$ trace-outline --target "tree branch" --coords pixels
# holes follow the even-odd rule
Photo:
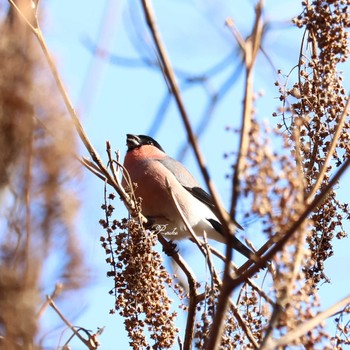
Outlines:
[[[339,309],[343,308],[350,303],[350,295],[349,295],[343,299],[332,306],[326,310],[320,313],[306,322],[300,325],[295,329],[289,332],[284,336],[277,340],[271,341],[266,348],[266,350],[271,350],[286,346],[306,333],[313,329],[327,318],[337,313]]]

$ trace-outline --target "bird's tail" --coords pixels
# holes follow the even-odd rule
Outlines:
[[[233,241],[232,243],[232,247],[240,253],[249,259],[254,255],[254,252],[253,252],[245,245],[234,235],[232,237]]]

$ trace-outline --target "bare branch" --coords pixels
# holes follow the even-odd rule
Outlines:
[[[242,173],[244,163],[248,150],[249,134],[253,109],[253,68],[257,53],[261,43],[262,29],[261,10],[262,12],[263,1],[261,0],[257,6],[256,10],[255,25],[250,39],[246,41],[244,53],[245,54],[246,74],[244,105],[242,120],[242,127],[239,152],[234,174],[231,204],[230,217],[235,217],[235,213],[240,187],[240,176]],[[227,244],[226,251],[226,255],[227,259],[225,264],[224,279],[212,327],[212,332],[207,345],[207,350],[214,350],[219,346],[221,337],[224,329],[224,316],[226,312],[231,291],[230,284],[231,277],[230,264],[232,253],[232,248],[230,244]]]
[[[320,171],[317,178],[316,182],[313,187],[311,191],[308,195],[307,202],[310,203],[323,182],[325,174],[326,173],[329,162],[335,151],[337,143],[341,134],[344,124],[349,113],[350,103],[350,95],[349,93],[347,100],[347,102],[340,119],[337,124],[335,134],[334,132],[333,138],[326,156],[326,158]]]
[[[40,45],[56,83],[59,90],[62,96],[67,109],[79,136],[85,147],[103,175],[107,179],[108,183],[112,185],[119,195],[130,212],[135,212],[135,204],[121,186],[116,183],[113,177],[103,163],[95,148],[90,141],[81,123],[73,105],[68,95],[67,91],[61,78],[51,54],[50,53],[40,27],[37,16],[37,9],[34,14],[35,23],[34,27],[18,7],[13,0],[9,0],[11,4],[25,21],[28,25],[37,39]]]
[[[60,311],[53,301],[50,296],[46,296],[49,304],[55,311],[62,320],[67,326],[74,334],[75,336],[79,338],[79,339],[88,349],[93,350],[97,349],[99,345],[96,343],[94,338],[89,335],[91,334],[87,333],[89,337],[89,339],[88,340],[84,339],[71,323],[70,323]]]
[[[218,215],[224,226],[224,232],[226,232],[228,237],[230,231],[228,225],[230,220],[222,205],[216,190],[210,178],[209,173],[206,167],[204,158],[200,151],[197,141],[192,129],[187,112],[182,99],[180,90],[171,63],[161,39],[159,31],[157,27],[156,20],[151,0],[142,0],[143,9],[145,14],[146,21],[152,34],[154,42],[156,46],[166,81],[170,86],[175,99],[186,130],[187,132],[188,138],[193,148],[197,161],[210,193],[218,211]]]
[[[254,264],[252,259],[248,260],[245,264],[241,266],[237,272],[238,277],[232,281],[232,287],[234,288],[242,283],[248,278],[252,276],[260,269],[266,265],[267,261],[271,259],[286,243],[290,238],[300,227],[304,221],[325,199],[330,191],[339,180],[350,165],[350,158],[348,158],[338,170],[331,180],[320,194],[314,198],[314,199],[305,209],[298,218],[285,233],[282,238],[278,240],[266,254],[262,256],[271,246],[274,242],[274,238],[271,239],[258,250],[256,255],[260,256],[262,258]]]
[[[53,300],[62,292],[63,286],[61,283],[56,283],[55,288],[51,295],[50,294],[50,299],[47,298],[44,304],[42,305],[37,314],[37,317],[40,318],[43,314],[47,308],[50,304],[50,300]]]
[[[245,159],[247,155],[249,142],[249,134],[251,127],[251,120],[253,112],[253,102],[254,98],[253,81],[253,70],[259,48],[261,44],[263,23],[261,16],[263,1],[260,1],[256,8],[256,14],[254,27],[251,35],[245,43],[243,49],[246,69],[244,101],[243,106],[242,125],[240,139],[240,143],[238,155],[233,178],[230,216],[235,217],[236,208],[240,190],[240,176],[241,178]],[[237,39],[237,34],[235,36]]]
[[[186,262],[181,256],[181,255],[176,252],[171,255],[171,257],[177,264],[186,275],[189,288],[189,302],[187,319],[186,324],[185,338],[184,340],[183,349],[187,350],[191,349],[191,345],[193,340],[193,335],[195,323],[196,313],[197,304],[199,300],[198,297],[199,295],[197,289],[197,282],[194,274]],[[158,238],[159,241],[163,246],[166,251],[173,248],[165,238],[159,233]]]
[[[287,345],[292,343],[296,339],[297,339],[309,331],[313,329],[327,318],[330,317],[339,311],[339,309],[343,308],[350,303],[350,295],[349,295],[326,310],[320,313],[308,321],[298,326],[296,329],[289,332],[281,338],[277,340],[272,341],[266,348],[268,350],[276,349]]]

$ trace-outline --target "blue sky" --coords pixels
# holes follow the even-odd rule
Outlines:
[[[134,2],[131,16],[127,1],[86,1],[50,0],[42,3],[43,21],[42,25],[47,42],[56,60],[58,68],[73,101],[80,114],[82,122],[93,144],[105,161],[105,141],[110,140],[114,149],[118,149],[125,154],[125,133],[145,134],[151,130],[158,109],[166,93],[166,85],[159,71],[140,66],[115,65],[105,58],[93,57],[91,45],[98,42],[104,49],[120,59],[139,60],[140,55],[132,41],[137,41],[139,47],[151,40],[146,31],[141,39],[136,38],[135,31],[146,27],[136,18],[144,18],[138,8],[138,2]],[[233,1],[157,1],[154,4],[163,38],[174,66],[177,70],[201,74],[229,55],[233,55],[232,64],[215,77],[210,83],[209,90],[214,91],[220,87],[230,74],[237,70],[232,79],[232,86],[218,106],[207,128],[200,139],[200,145],[206,159],[210,173],[226,206],[229,202],[230,182],[224,175],[230,172],[230,162],[224,159],[223,154],[237,147],[238,140],[224,129],[228,126],[239,127],[242,104],[242,84],[244,75],[239,68],[240,59],[234,38],[225,25],[226,18],[232,17],[244,37],[249,34],[253,13],[253,1],[246,1],[238,5]],[[113,306],[113,298],[107,294],[113,283],[104,276],[107,267],[103,250],[100,246],[99,237],[103,232],[98,223],[103,214],[100,208],[103,201],[103,183],[87,172],[82,185],[83,200],[79,222],[79,230],[84,240],[86,259],[90,264],[91,285],[77,298],[74,306],[64,310],[67,316],[75,324],[94,330],[98,327],[107,326],[100,339],[102,343],[101,349],[127,348],[128,341],[120,316],[111,316],[107,313]],[[281,68],[287,73],[297,61],[301,31],[291,28],[289,19],[300,12],[299,1],[281,1],[266,1],[265,17],[271,24],[263,45],[277,69]],[[272,125],[277,121],[270,117],[279,105],[278,92],[274,84],[274,73],[264,57],[260,55],[255,76],[255,91],[264,93],[256,100],[257,117],[268,120]],[[344,246],[348,245],[348,239],[336,243],[336,256],[328,261],[327,270],[332,279],[333,285],[322,286],[320,294],[322,305],[328,306],[345,295],[350,288],[349,277],[337,266],[346,266],[350,263]],[[165,117],[154,136],[171,156],[176,158],[186,139],[186,134],[175,106],[172,101]],[[202,86],[189,86],[182,81],[185,105],[188,109],[194,128],[199,125],[205,109],[208,93]],[[192,154],[188,152],[182,160],[195,176],[202,181]],[[48,330],[62,322],[49,310],[42,327]],[[60,329],[46,339],[46,344],[55,344]],[[254,242],[260,242],[263,236],[255,237],[253,232],[247,232],[248,238]],[[145,58],[152,58],[152,51],[143,46],[142,52]],[[120,205],[116,208],[121,217],[126,215],[125,209]],[[81,146],[81,155],[88,154]],[[343,193],[344,201],[349,193]],[[118,334],[118,346],[114,344]],[[76,349],[84,347],[77,345]]]

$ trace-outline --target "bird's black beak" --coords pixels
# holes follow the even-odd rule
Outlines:
[[[140,146],[141,146],[141,139],[136,135],[131,134],[127,134],[126,144],[128,148],[128,152],[129,151]]]

